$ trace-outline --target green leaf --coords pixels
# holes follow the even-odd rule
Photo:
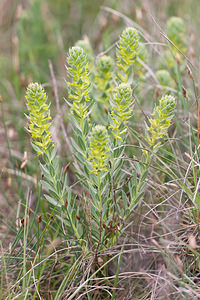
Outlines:
[[[40,167],[42,172],[47,179],[50,178],[50,174],[49,171],[46,166],[45,166],[41,163],[40,162]]]
[[[142,198],[144,194],[144,193],[143,189],[144,191],[144,187],[138,195],[135,201],[137,203],[138,205],[138,203]]]
[[[74,148],[74,152],[76,152],[74,153],[76,156],[76,153],[80,153],[83,155],[83,153],[81,149],[74,139],[72,138],[71,140],[73,148]]]
[[[50,191],[50,190],[54,192],[55,194],[56,192],[53,186],[46,182],[47,181],[41,180],[40,181],[41,183],[44,188],[48,191]]]
[[[51,174],[52,178],[55,176],[55,170],[52,164],[51,163],[48,165],[50,176]]]
[[[84,118],[83,125],[83,134],[86,136],[88,134],[89,130],[89,125],[87,117],[85,120]]]
[[[122,198],[124,206],[123,204],[123,206],[125,211],[128,209],[128,197],[127,197],[125,192],[122,190]]]
[[[57,151],[57,146],[56,143],[54,147],[52,151],[51,149],[51,161],[53,161],[56,155]]]
[[[59,179],[58,179],[56,183],[57,191],[59,195],[61,195],[62,189],[61,183]]]
[[[35,151],[35,152],[39,153],[43,153],[43,149],[40,147],[36,145],[32,142],[31,143],[32,146]]]
[[[81,136],[78,136],[78,144],[83,151],[84,152],[86,152],[86,149],[85,145]]]
[[[61,207],[61,204],[53,198],[51,196],[44,194],[46,195],[44,195],[48,202],[54,206],[57,207]]]
[[[146,170],[142,175],[140,179],[140,181],[143,181],[141,182],[145,181],[148,174],[148,170]]]

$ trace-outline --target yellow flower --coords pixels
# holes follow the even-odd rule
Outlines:
[[[47,151],[48,148],[53,146],[50,129],[51,124],[50,120],[51,120],[49,105],[47,101],[47,96],[44,90],[40,84],[36,83],[30,83],[27,89],[26,96],[27,103],[26,103],[29,113],[27,117],[30,123],[28,130],[31,134],[34,145],[38,155],[42,154]]]
[[[105,127],[101,125],[96,125],[92,130],[90,137],[89,148],[90,152],[89,159],[91,161],[92,165],[92,169],[91,173],[97,174],[102,171],[107,171],[107,163],[109,155],[109,151],[108,144],[109,139],[107,131]]]

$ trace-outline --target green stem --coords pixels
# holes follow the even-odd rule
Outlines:
[[[102,204],[101,189],[101,181],[100,172],[98,172],[98,205],[97,203],[98,207],[98,210],[100,215],[99,230],[99,239],[98,244],[96,250],[96,256],[97,258],[97,253],[100,245],[102,242]]]
[[[98,191],[99,205],[100,221],[100,233],[99,240],[101,244],[102,232],[102,204],[101,189],[101,181],[100,172],[98,172]]]
[[[130,212],[132,210],[133,206],[136,202],[139,194],[141,191],[140,191],[146,177],[145,178],[145,173],[147,177],[147,174],[146,174],[148,170],[150,165],[149,162],[150,164],[150,159],[152,155],[149,153],[147,153],[146,160],[144,164],[143,170],[140,176],[136,189],[135,195],[131,200],[131,202],[129,208]]]
[[[100,206],[100,211],[102,209],[102,205],[101,190],[101,181],[100,172],[98,172],[98,194]]]
[[[59,202],[63,204],[64,206],[64,199],[63,199],[61,194],[60,193],[57,188],[57,177],[61,177],[55,174],[54,176],[51,176],[51,180],[53,184],[53,188],[54,188],[59,199]],[[74,234],[79,241],[80,237],[76,227],[73,221],[71,216],[68,212],[67,210],[67,213],[69,220],[70,223],[74,232]],[[54,163],[51,159],[51,154],[49,149],[46,153],[48,160],[47,164],[48,170],[51,163],[52,164],[54,168]]]

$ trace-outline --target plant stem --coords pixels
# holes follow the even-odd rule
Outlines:
[[[149,170],[149,165],[150,159],[152,155],[148,152],[146,158],[146,160],[144,164],[143,169],[138,182],[136,189],[135,195],[131,201],[129,209],[131,211],[133,207],[133,206],[137,200],[139,194],[142,186],[147,175],[146,172],[147,174],[148,168]],[[146,174],[146,177],[145,175]]]

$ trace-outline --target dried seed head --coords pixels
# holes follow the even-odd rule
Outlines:
[[[38,224],[41,223],[42,219],[42,215],[39,215],[38,218],[37,222]]]
[[[187,67],[188,74],[193,81],[194,79],[194,78],[191,70],[189,66],[187,64],[186,68]]]
[[[70,166],[70,162],[65,166],[64,171],[64,173],[65,175],[68,170]]]
[[[198,246],[197,245],[196,239],[194,235],[192,234],[190,235],[189,235],[188,239],[189,245],[191,248],[195,250],[195,248],[196,250]]]

